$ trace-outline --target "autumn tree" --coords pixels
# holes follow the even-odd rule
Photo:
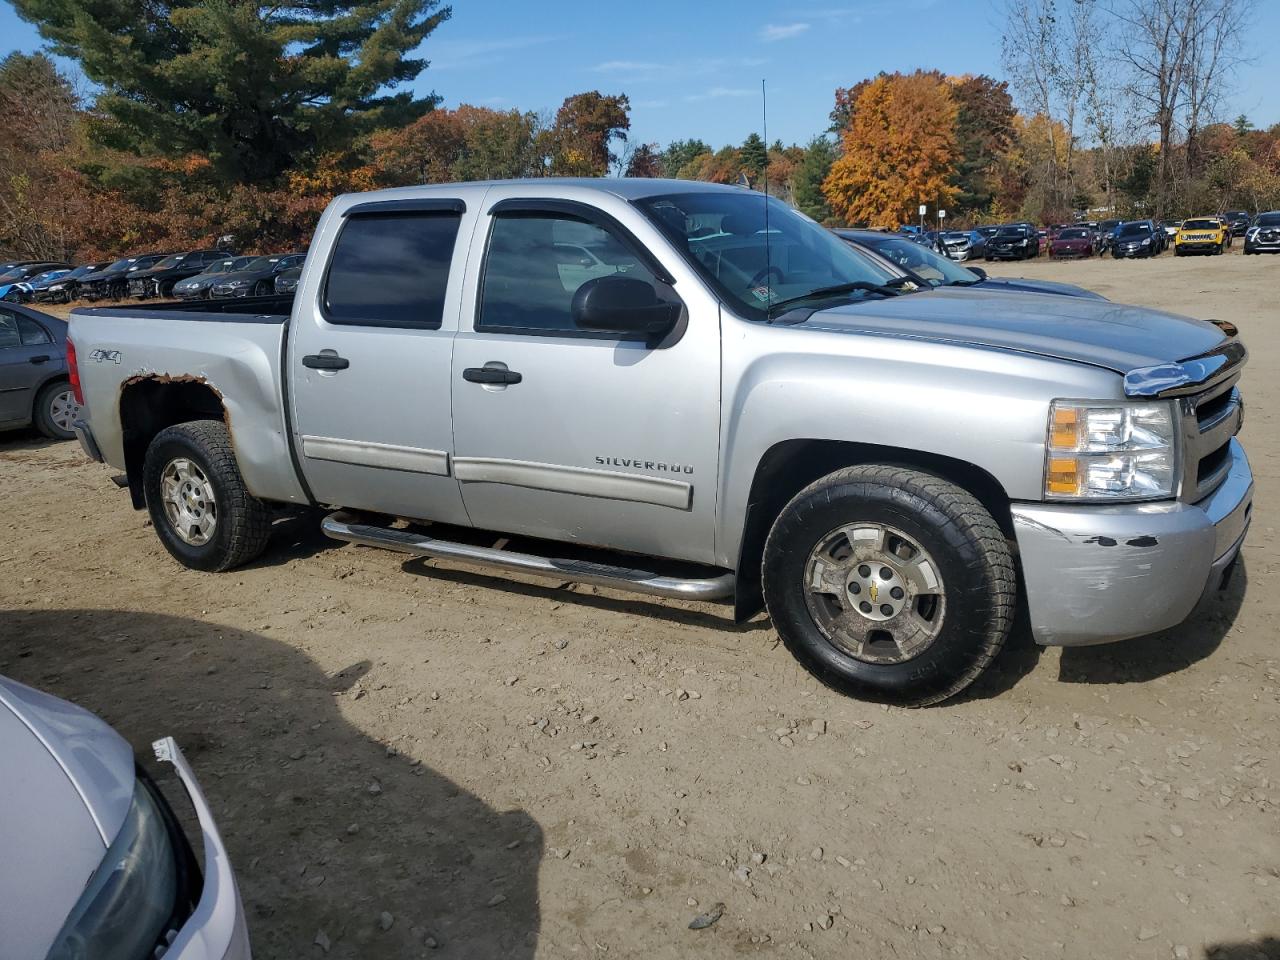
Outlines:
[[[596,90],[569,96],[556,113],[553,123],[544,138],[552,174],[570,176],[605,176],[617,158],[611,147],[615,140],[625,141],[630,127],[629,98],[625,95],[604,95]]]
[[[1013,142],[1015,109],[1006,83],[984,75],[959,77],[951,85],[951,94],[957,105],[956,144],[958,155],[952,182],[957,189],[957,215],[962,216],[988,209],[994,200],[997,187],[996,179],[1000,161]]]
[[[662,176],[672,178],[685,177],[684,170],[686,166],[702,155],[710,156],[713,152],[712,148],[700,139],[673,140],[661,154]]]
[[[866,222],[878,227],[912,221],[916,205],[924,201],[949,206],[959,193],[951,180],[957,154],[956,125],[958,109],[943,76],[935,72],[916,71],[910,74],[882,75],[866,85],[853,105],[853,118],[842,139],[842,155],[834,161],[822,188],[834,215],[847,222]]]
[[[536,114],[516,110],[500,111],[463,104],[454,110],[436,109],[403,128],[378,132],[371,140],[372,163],[379,181],[388,185],[400,185],[523,177],[541,173],[536,144],[538,125]]]
[[[655,178],[663,176],[662,163],[662,158],[657,144],[647,143],[638,145],[632,153],[628,161],[625,171],[625,176],[630,177]]]
[[[374,129],[404,125],[429,110],[439,98],[396,89],[414,80],[426,66],[426,60],[410,56],[451,12],[436,0],[280,0],[270,5],[199,0],[154,3],[143,0],[14,0],[18,14],[34,24],[56,54],[75,59],[98,90],[91,132],[98,143],[138,156],[178,157],[193,153],[208,156],[221,183],[269,183],[306,157],[341,148]]]

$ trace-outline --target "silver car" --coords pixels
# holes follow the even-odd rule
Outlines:
[[[171,737],[154,742],[156,759],[173,764],[196,812],[205,849],[203,873],[169,803],[136,762],[130,746],[108,724],[79,707],[0,676],[0,763],[5,787],[0,788],[0,957],[10,960],[248,960],[251,956],[243,908],[229,859],[204,796],[185,758]]]

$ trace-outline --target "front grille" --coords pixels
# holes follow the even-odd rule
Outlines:
[[[1240,430],[1243,417],[1243,406],[1240,391],[1235,386],[1239,374],[1199,395],[1182,400],[1184,459],[1181,499],[1195,503],[1212,493],[1226,478],[1230,465],[1230,442]]]

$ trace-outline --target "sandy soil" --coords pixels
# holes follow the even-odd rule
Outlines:
[[[1277,536],[1280,376],[1280,259],[1234,254],[1211,259],[1004,265],[997,271],[1077,281],[1119,299],[1236,321],[1254,353],[1244,386],[1249,405],[1245,438],[1257,476],[1256,518],[1236,580],[1205,615],[1171,632],[1106,648],[1040,651],[1020,632],[987,678],[964,700],[921,712],[841,700],[796,668],[764,618],[736,629],[720,607],[667,603],[476,572],[323,541],[308,515],[281,521],[271,551],[253,567],[217,577],[188,572],[173,563],[103,467],[87,462],[76,447],[18,434],[0,438],[0,671],[86,705],[115,725],[145,757],[150,739],[175,734],[200,774],[237,867],[257,956],[536,958],[837,957],[1280,957],[1280,664],[1274,627],[1280,607]],[[724,917],[698,932],[688,922],[720,902]]]

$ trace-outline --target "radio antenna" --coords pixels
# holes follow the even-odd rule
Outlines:
[[[769,160],[768,155],[769,144],[767,136],[767,96],[766,81],[763,77],[761,82],[762,94],[762,133],[765,150],[765,163],[763,172],[764,218],[766,266],[765,280],[766,284],[766,310],[772,300],[771,241],[769,222],[769,188],[767,170]]]

